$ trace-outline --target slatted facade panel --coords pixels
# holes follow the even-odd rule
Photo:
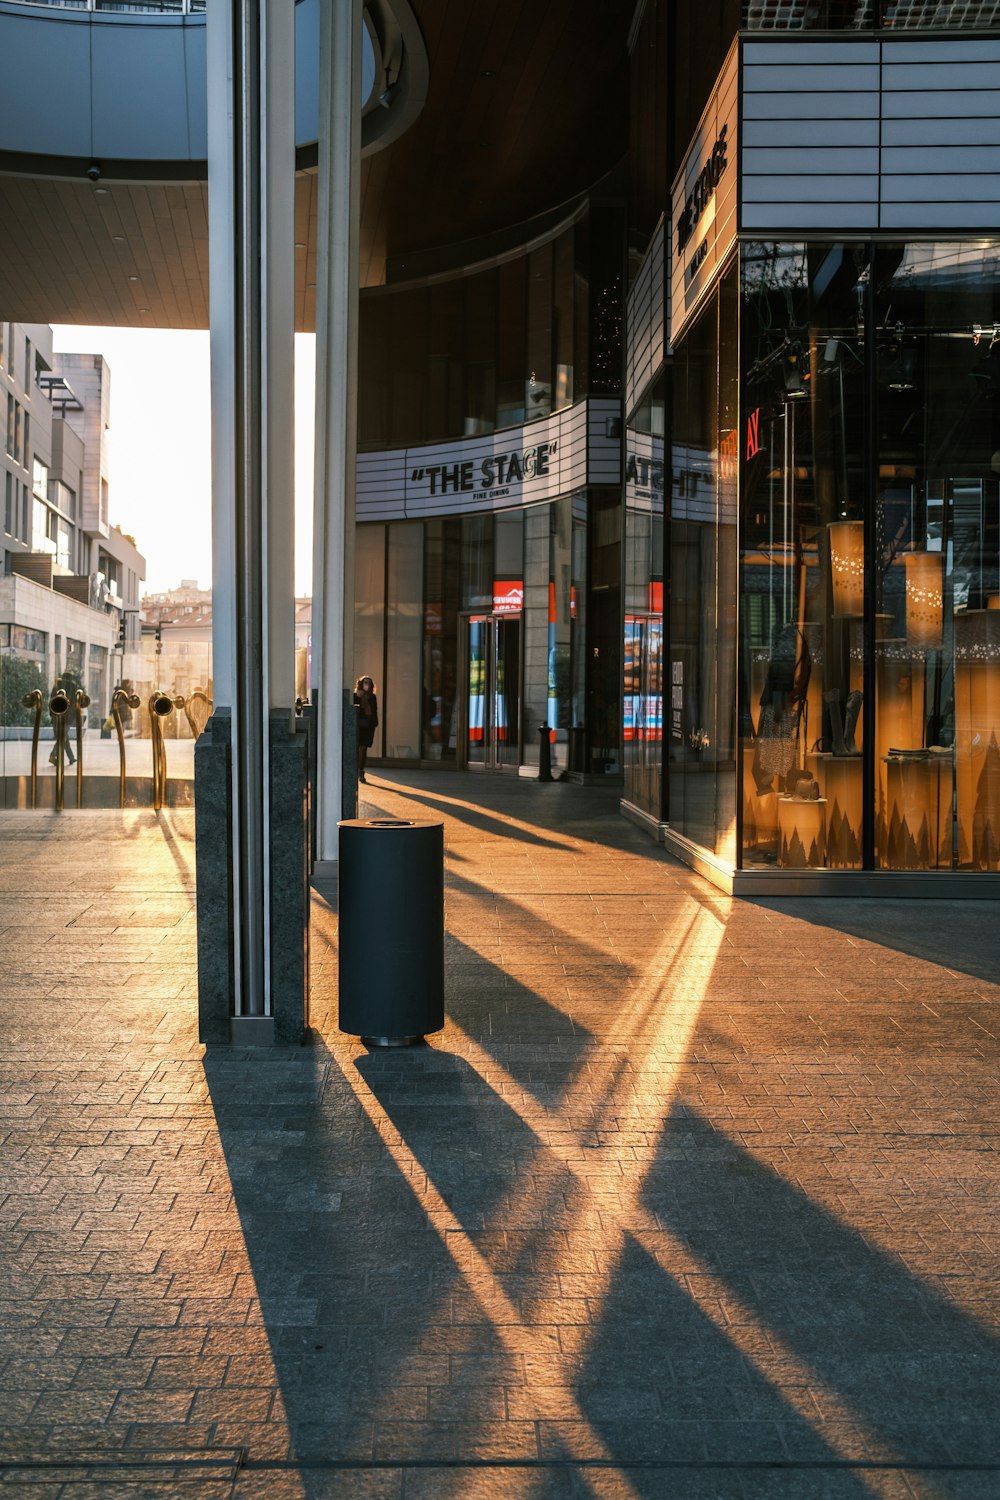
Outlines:
[[[1000,226],[1000,41],[884,42],[882,49],[882,182],[880,228],[992,229]]]
[[[1000,226],[1000,40],[932,40],[744,42],[742,51],[741,232],[761,234],[811,230],[906,231],[991,229]]]
[[[621,482],[621,405],[616,399],[592,399],[587,404],[587,471],[581,481],[574,481],[574,489],[588,482],[595,485],[618,486]]]
[[[595,401],[579,403],[562,414],[560,423],[558,467],[552,466],[557,476],[552,494],[569,492],[584,487],[587,483],[589,412],[601,404]]]
[[[875,230],[878,222],[879,174],[879,83],[880,51],[879,42],[795,42],[744,43],[742,59],[741,229],[746,232],[831,227]]]
[[[631,287],[626,307],[625,412],[630,414],[662,364],[665,353],[665,277],[666,223],[661,220]]]

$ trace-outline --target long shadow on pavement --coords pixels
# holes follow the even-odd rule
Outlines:
[[[540,1458],[557,1464],[602,1456],[627,1468],[634,1492],[653,1500],[663,1497],[667,1473],[683,1468],[685,1497],[743,1494],[736,1471],[757,1464],[788,1465],[791,1456],[838,1468],[838,1453],[715,1326],[692,1298],[630,1234],[617,1231],[612,1205],[592,1196],[583,1178],[545,1145],[462,1058],[439,1053],[433,1060],[433,1094],[424,1098],[419,1083],[400,1090],[398,1065],[376,1056],[358,1064],[385,1112],[458,1222],[479,1234],[483,1263],[519,1317],[518,1345],[525,1350],[525,1380],[487,1358],[479,1361],[469,1378],[484,1381],[483,1391],[506,1382],[508,1411],[516,1418],[538,1423]],[[870,1494],[862,1480],[840,1467],[838,1494],[849,1500]]]
[[[668,1353],[669,1377],[659,1390],[666,1410],[680,1414],[711,1401],[732,1420],[732,1435],[719,1438],[732,1452],[752,1453],[766,1428],[771,1450],[779,1439],[789,1461],[826,1465],[825,1424],[834,1443],[843,1416],[858,1423],[857,1438],[843,1434],[860,1458],[866,1456],[866,1431],[903,1467],[933,1466],[927,1494],[954,1497],[986,1493],[1000,1481],[1000,1341],[981,1323],[692,1110],[674,1112],[643,1188],[642,1205],[703,1270],[705,1296],[732,1296],[726,1318],[759,1340],[761,1359],[747,1359],[697,1323],[694,1305],[639,1245],[631,1244],[614,1279],[587,1359],[586,1378],[597,1388],[617,1366],[624,1342],[636,1368],[655,1367]],[[789,1422],[766,1372],[795,1366],[804,1374],[816,1404],[816,1423]],[[593,1419],[611,1445],[624,1440],[598,1410]]]
[[[594,822],[601,823],[608,837],[600,841],[604,846],[633,848],[642,837],[618,814],[619,789],[585,788],[572,784],[540,785],[532,779],[471,776],[467,773],[404,773],[379,771],[380,782],[368,786],[368,795],[374,800],[380,791],[403,797],[486,833],[560,851],[569,851],[574,840],[593,841]],[[650,855],[657,856],[656,844],[648,843]],[[537,835],[526,824],[540,830]]]
[[[1000,925],[996,921],[997,901],[964,898],[935,900],[913,899],[850,900],[837,898],[783,900],[754,898],[746,903],[821,928],[849,934],[881,948],[910,955],[935,966],[943,974],[953,971],[995,984],[1000,974]]]
[[[209,1054],[205,1067],[295,1457],[323,1462],[581,1461],[600,1453],[626,1467],[635,1493],[655,1500],[664,1494],[664,1465],[691,1465],[686,1495],[741,1495],[727,1468],[800,1466],[801,1494],[859,1497],[870,1492],[842,1455],[866,1456],[864,1430],[872,1430],[901,1466],[933,1464],[935,1493],[959,1500],[974,1475],[953,1465],[995,1463],[1000,1347],[981,1325],[690,1110],[674,1115],[641,1192],[641,1208],[655,1228],[643,1237],[616,1223],[613,1203],[591,1194],[586,1171],[571,1170],[463,1058],[430,1048],[349,1058],[318,1047],[250,1063]],[[689,1269],[693,1257],[713,1283],[706,1297]],[[304,1470],[303,1494],[320,1495],[322,1482]],[[673,1271],[672,1246],[683,1246],[684,1272]]]

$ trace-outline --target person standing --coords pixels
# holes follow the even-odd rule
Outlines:
[[[368,675],[360,677],[357,681],[354,694],[354,701],[358,708],[357,738],[358,752],[358,781],[366,785],[366,777],[365,773],[367,754],[373,743],[376,729],[378,725],[378,712],[377,697],[373,679]]]

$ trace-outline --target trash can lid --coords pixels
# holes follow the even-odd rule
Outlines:
[[[443,827],[443,821],[435,819],[418,820],[411,819],[372,818],[374,819],[350,819],[342,820],[337,826],[342,829],[394,829],[407,828],[424,829],[434,827]]]

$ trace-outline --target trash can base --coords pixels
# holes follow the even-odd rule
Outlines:
[[[360,1039],[363,1045],[370,1048],[377,1047],[406,1047],[421,1044],[425,1041],[424,1034],[401,1037],[386,1037],[362,1035]]]

